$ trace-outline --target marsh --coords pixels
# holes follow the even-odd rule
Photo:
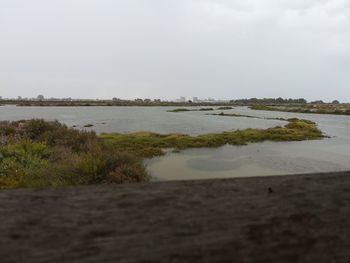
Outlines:
[[[280,174],[290,174],[310,172],[346,170],[350,169],[350,117],[344,116],[293,113],[251,110],[246,107],[237,107],[224,112],[228,114],[237,114],[258,117],[262,119],[244,117],[212,116],[200,111],[191,111],[172,113],[166,111],[176,108],[162,107],[61,107],[25,107],[3,106],[0,110],[0,120],[15,120],[37,118],[43,118],[47,120],[57,120],[77,129],[93,130],[99,133],[125,133],[147,131],[164,134],[175,133],[195,136],[203,134],[214,133],[252,128],[265,129],[280,126],[284,126],[287,122],[273,118],[287,119],[296,117],[300,119],[308,119],[316,122],[318,126],[329,138],[319,140],[295,142],[266,142],[250,144],[246,146],[226,146],[215,148],[189,149],[176,152],[170,150],[163,156],[145,160],[146,167],[153,180],[174,180],[249,176],[256,176]],[[220,113],[220,110],[214,110],[213,113]],[[90,127],[83,127],[88,124],[94,125]]]

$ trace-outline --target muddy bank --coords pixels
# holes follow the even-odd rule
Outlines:
[[[350,262],[350,172],[337,173],[198,181],[174,182],[161,182],[144,184],[71,187],[37,190],[25,189],[0,191],[0,262],[328,262]]]

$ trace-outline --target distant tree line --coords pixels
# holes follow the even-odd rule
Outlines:
[[[244,99],[235,100],[231,100],[232,103],[239,104],[244,104],[248,105],[253,104],[306,104],[307,102],[307,100],[303,98],[294,99],[290,98],[289,99],[285,99],[281,97],[277,97],[279,98],[266,98],[260,99],[256,98]]]
[[[321,100],[317,100],[309,102],[303,98],[291,99],[293,98],[285,99],[281,97],[275,98],[267,98],[259,99],[257,98],[241,99],[226,101],[198,102],[194,102],[190,100],[182,102],[168,101],[163,101],[159,99],[143,99],[139,98],[132,100],[119,99],[115,97],[110,100],[76,99],[67,98],[65,99],[50,98],[46,99],[41,94],[37,98],[29,99],[24,99],[20,97],[16,99],[5,99],[0,97],[1,104],[13,104],[19,106],[195,106],[202,106],[219,105],[223,106],[228,105],[272,105],[295,104],[301,105],[306,104],[329,104]],[[339,100],[333,100],[330,104],[340,104]]]
[[[293,98],[285,99],[281,97],[277,97],[279,98],[265,98],[261,99],[255,98],[245,99],[231,100],[230,102],[235,104],[244,105],[260,104],[264,105],[287,104],[308,104],[306,103],[313,104],[328,104],[328,102],[325,102],[321,100],[317,100],[308,102],[306,99],[302,98],[292,99]],[[330,104],[339,104],[341,103],[337,100],[333,100]]]

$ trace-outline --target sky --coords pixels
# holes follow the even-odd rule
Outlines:
[[[224,99],[277,97],[331,100],[335,99],[350,102],[350,0],[146,0],[0,0],[0,97],[35,97],[39,94],[50,97],[95,98],[106,99],[114,97],[127,99],[140,98],[174,99],[181,96]]]

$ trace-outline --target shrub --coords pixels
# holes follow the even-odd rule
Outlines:
[[[229,110],[234,108],[230,106],[223,106],[216,109],[219,110]]]
[[[91,184],[110,182],[129,182],[147,180],[148,178],[145,171],[142,167],[141,159],[130,155],[126,154],[124,150],[108,145],[92,132],[80,131],[72,129],[58,122],[48,122],[41,120],[29,120],[31,121],[8,122],[0,122],[0,135],[2,139],[2,146],[0,143],[0,188],[57,186],[64,185]],[[108,176],[117,171],[121,175],[118,180],[110,180]]]
[[[124,164],[118,167],[113,171],[108,174],[107,178],[108,182],[112,183],[116,183],[118,184],[126,182],[131,183],[136,182],[140,182],[145,181],[145,171],[143,166],[139,164],[134,166],[129,166]]]
[[[22,141],[10,144],[0,147],[0,176],[7,175],[14,173],[25,173],[25,171],[37,169],[47,164],[47,160],[51,153],[51,149],[44,143],[34,143],[28,140],[22,140]]]

